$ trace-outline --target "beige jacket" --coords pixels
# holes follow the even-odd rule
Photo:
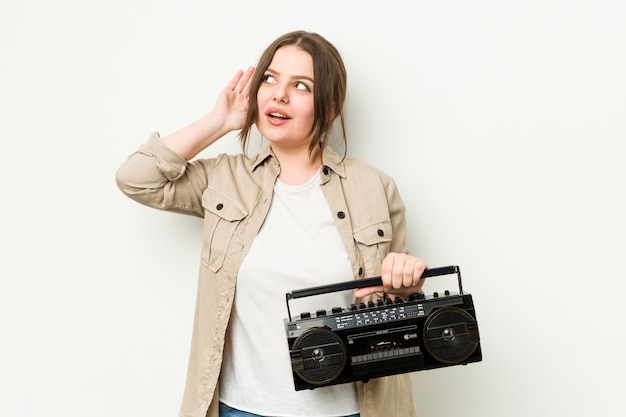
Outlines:
[[[272,198],[273,187],[280,168],[269,148],[252,158],[242,155],[223,155],[210,159],[200,159],[189,162],[166,147],[155,132],[119,169],[116,175],[117,185],[127,196],[150,207],[197,216],[204,218],[203,241],[194,326],[185,392],[180,417],[218,417],[218,382],[225,336],[233,300],[238,269],[267,214]],[[333,213],[335,221],[350,258],[355,279],[379,275],[383,258],[390,252],[407,252],[405,241],[406,234],[404,206],[392,179],[378,170],[355,160],[341,158],[328,148],[323,155],[321,187]],[[416,416],[409,374],[404,374],[357,383],[361,417],[411,417]]]

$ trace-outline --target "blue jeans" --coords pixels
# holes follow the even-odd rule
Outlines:
[[[259,415],[235,409],[224,404],[220,402],[219,407],[219,417],[264,417]],[[348,416],[344,417],[360,417],[359,413]]]

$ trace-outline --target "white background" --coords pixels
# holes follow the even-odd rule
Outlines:
[[[460,265],[466,290],[475,297],[485,360],[480,363],[414,374],[418,413],[423,417],[620,416],[626,387],[624,319],[625,182],[626,46],[626,7],[622,0],[446,1],[154,1],[3,0],[0,10],[0,173],[2,179],[0,229],[0,416],[7,417],[156,417],[177,415],[182,392],[192,323],[200,245],[200,220],[147,209],[123,197],[114,185],[114,171],[154,129],[166,134],[199,117],[211,107],[217,93],[237,69],[255,64],[262,50],[279,35],[295,29],[313,30],[327,37],[343,54],[349,74],[348,120],[349,154],[377,166],[395,177],[406,204],[412,251],[434,266]],[[231,136],[205,152],[238,151],[237,143]]]

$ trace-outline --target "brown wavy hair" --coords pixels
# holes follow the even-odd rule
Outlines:
[[[283,35],[274,41],[262,54],[257,65],[252,81],[249,99],[247,117],[244,126],[238,136],[245,151],[253,124],[258,116],[258,110],[257,93],[267,70],[277,50],[283,46],[292,45],[302,49],[312,55],[314,74],[314,121],[308,136],[312,139],[309,148],[310,152],[314,151],[317,145],[322,152],[328,144],[334,121],[339,118],[344,146],[344,157],[346,146],[346,139],[344,107],[347,87],[347,73],[341,56],[337,49],[321,35],[305,31],[295,31]]]

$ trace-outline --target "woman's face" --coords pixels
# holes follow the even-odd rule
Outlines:
[[[311,55],[307,52],[297,47],[288,45],[278,49],[264,75],[263,80],[257,93],[258,111],[256,125],[262,135],[270,141],[272,145],[287,149],[304,147],[308,149],[310,139],[308,135],[314,122],[313,63]]]

